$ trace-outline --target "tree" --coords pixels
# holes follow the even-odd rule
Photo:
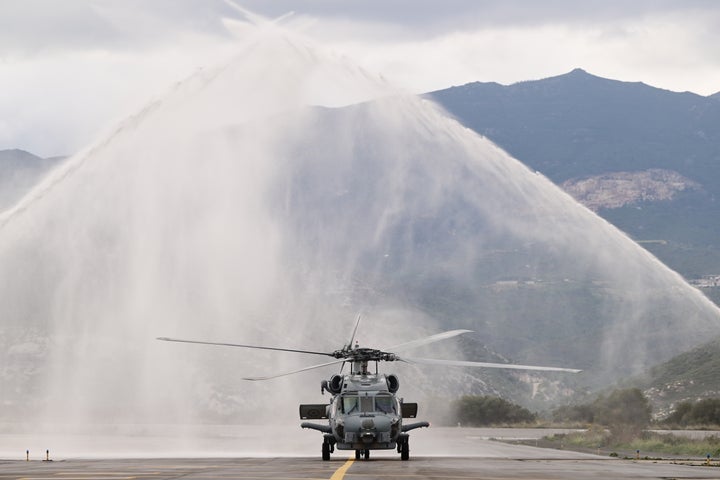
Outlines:
[[[464,425],[479,426],[484,426],[498,424],[510,424],[534,422],[537,416],[523,407],[498,397],[488,396],[464,396],[454,402],[454,410],[456,421]]]
[[[563,422],[582,423],[589,424],[594,423],[595,414],[595,410],[591,404],[580,404],[576,405],[569,405],[558,407],[552,413],[554,422]]]
[[[692,415],[693,403],[689,401],[681,402],[676,405],[675,409],[664,421],[669,424],[680,425],[685,426],[692,423]]]
[[[642,393],[639,388],[613,390],[607,397],[600,396],[594,403],[595,411],[595,421],[608,427],[613,435],[620,440],[630,440],[639,435],[646,426],[650,423],[652,410],[648,400]]]
[[[685,426],[690,425],[720,425],[720,398],[707,398],[694,403],[689,401],[679,403],[672,414],[670,414],[666,420],[667,423]]]

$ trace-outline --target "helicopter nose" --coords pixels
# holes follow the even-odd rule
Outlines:
[[[345,419],[344,428],[344,436],[345,442],[350,443],[361,442],[365,444],[377,442],[388,442],[392,441],[391,426],[391,420],[385,416],[381,415],[376,415],[373,417],[364,417],[351,416]]]
[[[377,417],[363,419],[361,425],[360,438],[365,443],[370,443],[375,441],[386,442],[390,441],[390,423],[389,419],[383,416],[375,416]]]

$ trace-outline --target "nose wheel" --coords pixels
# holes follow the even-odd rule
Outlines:
[[[363,456],[367,461],[370,457],[370,450],[361,449],[357,449],[356,451],[355,449],[355,459],[358,460],[362,458]]]

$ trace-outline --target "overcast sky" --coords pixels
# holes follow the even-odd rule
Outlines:
[[[627,81],[640,81],[662,88],[708,95],[720,91],[720,0],[436,0],[276,0],[245,0],[239,4],[269,19],[295,12],[281,22],[349,56],[365,68],[412,92],[423,92],[476,81],[495,81],[505,84],[557,75],[579,67],[597,75]],[[244,15],[223,0],[0,0],[0,148],[22,148],[43,156],[69,154],[94,141],[124,117],[131,114],[200,67],[213,65],[230,53],[240,31],[236,24]]]

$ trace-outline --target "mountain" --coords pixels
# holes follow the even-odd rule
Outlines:
[[[466,126],[487,137],[531,168],[542,173],[643,245],[664,262],[687,278],[697,278],[720,273],[720,223],[714,220],[720,218],[720,122],[719,94],[703,97],[689,92],[679,93],[655,88],[642,83],[623,82],[594,76],[579,68],[566,74],[541,80],[522,82],[507,86],[478,82],[434,92],[428,94]]]
[[[18,200],[37,183],[49,170],[61,161],[63,157],[42,158],[23,150],[15,149],[0,150],[0,211],[8,208]]]

